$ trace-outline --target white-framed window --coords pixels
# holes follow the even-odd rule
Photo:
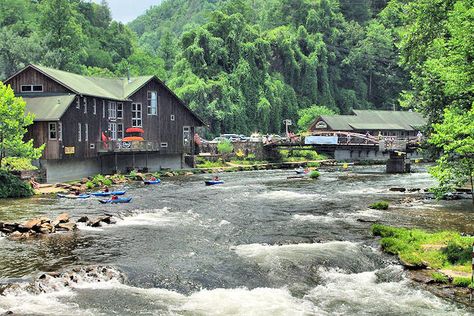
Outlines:
[[[43,92],[43,85],[21,85],[21,92]]]
[[[82,127],[81,123],[78,123],[78,142],[81,142],[82,140]]]
[[[76,108],[79,109],[80,109],[80,98],[78,95],[76,98]]]
[[[148,107],[147,111],[148,115],[157,115],[158,98],[157,91],[148,91],[147,94],[148,103]]]
[[[163,148],[167,148],[168,147],[168,143],[166,142],[161,142],[160,146]]]
[[[116,140],[117,138],[117,124],[115,123],[108,123],[108,127],[109,135],[111,140]]]
[[[84,110],[84,114],[87,114],[87,99],[85,96],[83,100]]]
[[[62,141],[62,122],[59,122],[58,125],[58,140],[61,141]]]
[[[109,101],[108,106],[108,119],[113,121],[116,120],[117,116],[117,106],[116,102]]]
[[[132,103],[132,127],[142,127],[142,104],[140,103]]]
[[[191,128],[188,126],[183,126],[183,145],[186,146],[190,146],[191,144]]]
[[[57,123],[55,122],[49,122],[48,125],[48,139],[51,140],[57,140],[58,138],[58,132]]]
[[[84,126],[85,134],[84,139],[87,143],[89,140],[89,136],[88,127],[88,123],[85,123]]]
[[[122,119],[123,117],[123,103],[117,103],[117,119]]]
[[[171,121],[175,121],[175,116],[176,115],[172,114],[171,113],[170,118]]]
[[[117,126],[117,135],[118,139],[123,139],[124,137],[124,128],[123,123],[118,123]]]
[[[105,103],[106,103],[104,99],[102,102],[102,117],[105,118],[106,117],[105,110]]]
[[[97,101],[94,97],[93,102],[93,114],[96,115],[97,113]]]

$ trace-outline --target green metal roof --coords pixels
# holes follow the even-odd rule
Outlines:
[[[340,131],[367,130],[396,130],[413,131],[427,124],[426,119],[420,114],[416,112],[402,111],[365,110],[353,110],[354,115],[334,115],[332,116],[324,115],[319,118],[325,121],[330,129]]]
[[[58,96],[29,97],[23,97],[23,100],[26,101],[26,105],[25,112],[35,114],[34,121],[59,121],[62,116],[73,101],[76,95],[60,95]]]
[[[124,78],[109,78],[89,77],[63,71],[33,64],[31,66],[47,76],[65,86],[77,94],[123,101],[127,100],[130,96],[149,81],[155,77],[153,76],[147,76],[133,77],[129,80]]]

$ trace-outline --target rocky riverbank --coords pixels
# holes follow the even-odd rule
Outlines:
[[[103,224],[115,224],[116,222],[112,215],[105,214],[105,215],[90,219],[86,216],[81,216],[75,223],[67,213],[62,213],[53,220],[46,217],[42,217],[30,219],[21,223],[14,223],[0,222],[0,233],[1,233],[7,236],[11,239],[24,239],[40,237],[62,232],[72,232],[78,230],[78,226],[77,223],[84,223],[88,226],[93,227],[99,227]]]

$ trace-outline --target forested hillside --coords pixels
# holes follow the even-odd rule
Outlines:
[[[161,78],[208,123],[212,134],[223,132],[249,133],[253,132],[278,133],[283,130],[282,120],[289,118],[296,122],[301,117],[323,112],[348,113],[353,109],[398,109],[401,92],[403,104],[421,109],[436,121],[441,121],[444,107],[452,101],[449,97],[437,98],[443,88],[442,83],[457,78],[460,84],[467,85],[460,75],[455,77],[449,68],[441,68],[447,62],[441,54],[452,41],[447,43],[435,38],[451,31],[445,21],[457,22],[450,13],[462,3],[469,7],[470,0],[415,0],[165,0],[126,26],[113,20],[106,0],[99,4],[83,0],[0,0],[0,77],[5,78],[30,62],[90,75],[115,76],[156,74]],[[417,15],[425,6],[429,12]],[[433,104],[437,110],[431,112],[428,105]]]
[[[166,1],[132,23],[131,27],[137,32],[141,46],[150,53],[159,55],[164,61],[167,72],[168,84],[210,124],[213,132],[230,131],[249,133],[253,131],[272,132],[281,132],[283,127],[282,120],[286,118],[297,120],[299,111],[317,105],[328,107],[336,112],[347,113],[352,109],[369,108],[391,109],[398,106],[397,97],[407,83],[404,74],[397,65],[396,34],[393,29],[386,27],[384,18],[376,16],[386,6],[386,1],[359,0],[357,5],[348,0],[294,0],[290,1],[274,0],[268,1],[248,0],[216,1],[194,0],[190,1]]]

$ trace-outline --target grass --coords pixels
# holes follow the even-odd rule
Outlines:
[[[323,155],[317,153],[316,151],[312,150],[281,150],[279,151],[281,158],[282,162],[297,162],[312,161],[323,160],[327,159],[327,157]]]
[[[214,162],[206,160],[201,160],[196,164],[197,168],[215,168],[224,167],[227,165],[221,160]]]
[[[431,276],[435,282],[440,283],[446,284],[449,283],[449,278],[445,274],[438,272],[433,272],[431,275]]]
[[[389,203],[386,201],[379,201],[374,203],[373,203],[369,205],[369,208],[379,210],[387,210],[389,207]]]
[[[265,164],[269,162],[265,161],[249,160],[248,160],[232,160],[231,162],[232,164],[243,165],[247,165],[247,166],[259,164]]]
[[[469,236],[461,236],[458,232],[448,231],[444,231],[431,233],[417,229],[398,228],[377,224],[373,224],[372,229],[373,235],[381,237],[380,244],[384,251],[391,254],[398,255],[401,260],[409,264],[422,267],[427,266],[433,269],[443,269],[456,271],[471,272],[471,260],[470,255],[474,238]],[[470,285],[470,278],[468,283],[463,277],[455,277],[452,284],[458,286],[466,286]],[[440,275],[435,275],[433,279],[443,279]]]

